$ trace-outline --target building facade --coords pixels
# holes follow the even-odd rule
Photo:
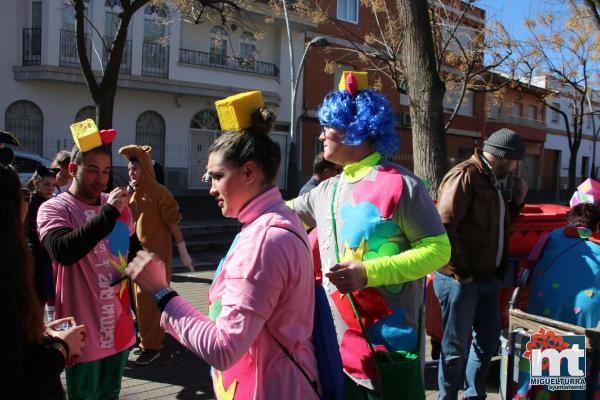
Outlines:
[[[220,130],[214,104],[215,100],[250,89],[263,91],[266,104],[274,108],[278,117],[272,137],[282,146],[282,162],[277,184],[284,190],[286,184],[287,152],[289,145],[290,84],[289,55],[285,25],[279,18],[267,25],[264,17],[270,13],[265,4],[257,3],[250,12],[244,12],[244,23],[229,23],[225,25],[207,20],[199,24],[193,24],[167,8],[157,8],[150,3],[137,12],[131,23],[122,63],[114,109],[113,126],[120,134],[113,146],[113,158],[116,173],[126,180],[126,163],[116,152],[120,146],[133,143],[151,145],[153,157],[166,166],[166,185],[179,196],[208,196],[208,187],[199,180],[205,171],[208,148]],[[5,23],[0,26],[3,54],[0,67],[4,89],[0,94],[0,109],[4,111],[4,128],[16,133],[22,140],[22,149],[52,159],[58,150],[73,148],[69,125],[75,121],[95,116],[94,106],[82,74],[77,55],[74,13],[69,1],[63,0],[5,2],[4,8]],[[87,0],[86,5],[86,43],[92,67],[99,80],[107,58],[106,44],[109,49],[117,28],[117,15],[120,11],[119,0]],[[314,26],[308,21],[292,15],[291,22],[296,58],[301,56],[306,31]]]
[[[568,176],[570,153],[566,124],[573,126],[574,120],[574,115],[578,114],[579,107],[574,105],[581,97],[579,96],[573,97],[565,90],[560,90],[555,80],[547,76],[540,76],[533,79],[538,86],[552,90],[555,94],[551,102],[554,107],[562,111],[566,111],[567,117],[567,123],[561,113],[546,106],[546,124],[547,134],[544,149],[545,158],[554,162],[555,167],[553,172],[556,176],[556,184],[552,189],[561,190],[567,189],[568,183]],[[585,113],[582,124],[582,138],[576,161],[576,179],[578,183],[592,176],[594,145],[594,134],[598,135],[600,131],[600,116],[592,115],[592,111],[600,109],[600,101],[595,93],[585,100]],[[596,166],[595,176],[600,176],[600,170],[597,166],[600,161],[600,150],[597,145],[595,158]],[[548,185],[543,189],[549,189]]]
[[[337,88],[341,72],[345,70],[354,70],[371,69],[353,51],[352,38],[363,38],[366,34],[377,31],[377,24],[371,11],[358,0],[334,0],[326,2],[322,5],[328,16],[330,22],[306,33],[307,40],[320,36],[326,37],[331,45],[325,48],[315,48],[308,53],[305,69],[304,89],[302,109],[300,113],[302,122],[301,136],[303,150],[301,171],[305,177],[310,176],[312,159],[321,149],[318,137],[320,130],[316,116],[319,105],[328,92]],[[481,144],[485,126],[485,95],[480,93],[467,92],[447,135],[448,158],[451,164],[467,158],[473,153],[473,148]],[[411,169],[413,164],[410,115],[407,96],[396,89],[392,82],[384,75],[376,71],[370,73],[369,79],[371,83],[380,80],[381,90],[396,108],[398,121],[397,130],[401,140],[401,148],[393,160]],[[481,30],[485,23],[485,11],[474,7],[463,19],[464,32]],[[454,107],[457,96],[456,91],[448,90],[444,102],[444,109],[448,118]],[[445,11],[456,16],[460,13],[460,2],[449,2]],[[336,63],[335,73],[326,72],[327,63]]]

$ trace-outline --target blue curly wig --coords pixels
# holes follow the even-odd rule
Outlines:
[[[333,127],[346,133],[343,143],[347,145],[361,145],[367,138],[371,141],[375,150],[383,156],[391,155],[397,152],[400,146],[400,141],[395,129],[396,117],[390,104],[386,97],[376,91],[370,90],[359,91],[353,98],[345,89],[329,93],[325,98],[318,112],[318,117],[321,125]]]

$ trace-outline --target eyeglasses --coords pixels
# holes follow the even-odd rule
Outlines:
[[[345,136],[345,134],[333,127],[325,125],[321,125],[321,131],[320,136],[322,136],[326,138],[335,142],[342,142]]]
[[[21,188],[21,194],[23,199],[26,203],[30,203],[31,198],[31,194],[29,190],[26,188]]]

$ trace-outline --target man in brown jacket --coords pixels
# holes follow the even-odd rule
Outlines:
[[[459,390],[465,388],[465,399],[485,399],[485,383],[490,360],[497,348],[500,331],[498,296],[499,280],[503,275],[508,264],[508,228],[520,212],[528,187],[522,178],[511,179],[524,152],[523,142],[516,132],[505,128],[492,134],[484,143],[483,151],[477,149],[472,157],[451,169],[444,178],[439,188],[438,210],[451,242],[452,252],[450,263],[437,271],[434,281],[434,288],[442,309],[444,335],[442,339],[438,379],[439,399],[456,399]],[[472,332],[473,338],[470,351],[467,346]]]

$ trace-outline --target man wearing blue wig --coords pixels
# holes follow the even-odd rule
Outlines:
[[[324,181],[315,189],[289,203],[307,226],[317,227],[324,285],[333,313],[345,372],[344,399],[377,397],[380,391],[374,361],[360,326],[346,294],[351,292],[369,337],[377,350],[424,352],[423,328],[420,322],[423,294],[423,277],[447,263],[450,257],[450,244],[439,215],[421,180],[408,170],[383,158],[399,151],[399,140],[395,130],[395,115],[387,99],[380,93],[367,89],[367,75],[363,72],[344,72],[339,90],[328,94],[318,112],[325,158],[343,166],[343,173]]]

